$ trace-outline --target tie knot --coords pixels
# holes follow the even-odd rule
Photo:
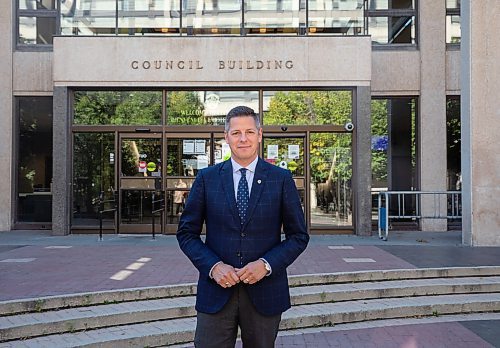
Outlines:
[[[242,177],[246,177],[246,173],[247,169],[245,168],[241,168],[240,170]]]

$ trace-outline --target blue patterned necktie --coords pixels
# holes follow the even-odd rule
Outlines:
[[[241,225],[245,224],[246,217],[249,201],[249,190],[248,183],[246,178],[246,174],[247,168],[241,168],[240,170],[241,174],[241,178],[238,184],[237,195],[237,204],[238,212],[240,217]]]

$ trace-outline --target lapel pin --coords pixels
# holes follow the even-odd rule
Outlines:
[[[256,181],[258,182],[256,183],[261,184],[262,181],[260,179]]]

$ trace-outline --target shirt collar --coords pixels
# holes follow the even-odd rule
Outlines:
[[[258,162],[259,157],[257,156],[249,165],[245,167],[248,170],[253,173],[254,173]],[[233,169],[233,172],[240,172],[238,171],[242,168],[244,168],[239,164],[231,157],[231,161]]]

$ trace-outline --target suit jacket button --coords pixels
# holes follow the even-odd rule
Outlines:
[[[245,233],[241,233],[241,237],[245,237],[247,235]]]
[[[239,258],[241,255],[241,254],[242,253],[238,252],[236,253]]]

